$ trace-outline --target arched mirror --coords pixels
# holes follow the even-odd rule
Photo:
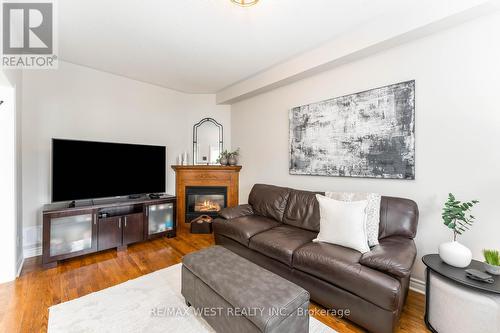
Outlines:
[[[206,165],[211,164],[216,164],[216,161],[223,148],[223,126],[214,119],[212,118],[205,118],[193,126],[193,164],[202,164]]]

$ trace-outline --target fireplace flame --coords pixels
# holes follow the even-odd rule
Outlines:
[[[195,206],[195,210],[201,212],[217,212],[221,210],[221,205],[216,202],[209,200],[205,200],[205,201],[198,203]]]

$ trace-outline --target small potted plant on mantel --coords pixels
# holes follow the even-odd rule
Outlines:
[[[483,251],[483,255],[485,259],[485,264],[484,262],[485,270],[489,273],[495,275],[500,275],[500,254],[498,250],[494,250],[486,249],[484,250]]]
[[[236,165],[238,162],[238,157],[240,153],[240,149],[239,148],[234,151],[230,152],[228,158],[228,164],[232,166]]]
[[[463,202],[456,200],[455,196],[450,193],[443,209],[442,216],[444,223],[447,227],[453,230],[454,237],[452,242],[443,243],[439,247],[439,255],[444,262],[452,266],[462,268],[467,267],[470,263],[472,259],[472,253],[469,249],[457,241],[457,237],[462,234],[471,227],[475,219],[476,218],[469,213],[472,207],[480,201],[474,200],[467,202]]]
[[[227,165],[228,163],[229,152],[226,150],[225,150],[220,153],[218,159],[217,157],[216,163],[218,163],[223,166]]]
[[[216,162],[224,166],[227,165],[236,165],[237,163],[237,158],[239,155],[239,147],[237,150],[233,151],[229,151],[225,150],[221,152]]]

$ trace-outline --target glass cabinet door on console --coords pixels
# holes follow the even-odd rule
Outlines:
[[[158,236],[167,234],[170,235],[175,235],[175,206],[173,202],[168,202],[164,203],[156,204],[146,206],[147,230],[148,234],[148,238],[152,236],[158,235]]]
[[[43,258],[44,263],[60,259],[64,259],[83,254],[95,251],[97,247],[96,240],[96,215],[94,210],[85,210],[76,212],[54,213],[44,215],[44,226],[43,235],[44,239]]]

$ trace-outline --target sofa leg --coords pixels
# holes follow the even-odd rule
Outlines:
[[[191,303],[189,301],[185,300],[186,305],[189,307],[191,307]]]

